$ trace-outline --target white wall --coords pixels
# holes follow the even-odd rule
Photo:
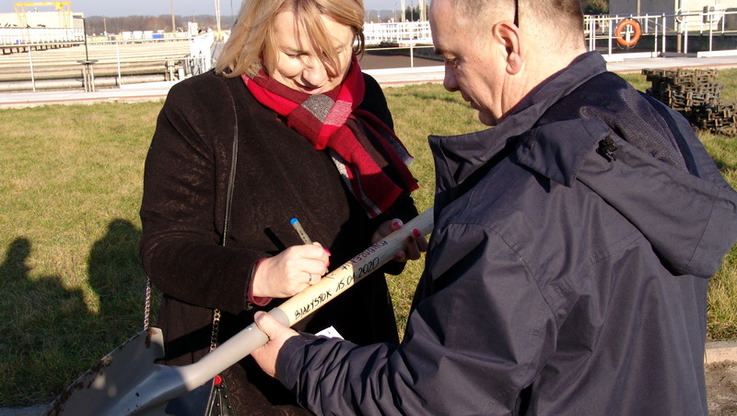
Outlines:
[[[28,26],[33,27],[45,26],[47,28],[74,28],[74,20],[72,16],[81,17],[81,13],[66,13],[58,11],[41,11],[35,12],[28,8],[26,10],[26,20]],[[0,13],[0,27],[11,26],[20,26],[18,15],[15,13]]]

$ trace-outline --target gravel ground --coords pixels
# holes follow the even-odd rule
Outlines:
[[[706,365],[706,372],[705,370],[708,399],[709,411],[709,416],[737,416],[737,361],[725,361]],[[45,409],[41,406],[34,406],[29,408],[19,409],[4,409],[0,408],[0,416],[40,416]]]
[[[737,416],[737,361],[725,361],[706,365],[705,372],[710,416]]]

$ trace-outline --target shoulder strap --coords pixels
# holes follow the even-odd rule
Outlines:
[[[223,234],[221,245],[225,247],[229,231],[235,180],[238,154],[239,130],[237,109],[231,92],[226,84],[227,95],[230,99],[232,109],[234,116],[234,129],[232,151],[231,165],[227,190]],[[150,315],[152,291],[152,285],[151,280],[147,277],[145,293],[144,314],[144,329],[150,328]],[[213,309],[213,320],[211,336],[210,351],[216,348],[218,340],[218,336],[220,316],[220,309]]]
[[[232,206],[232,202],[234,190],[234,184],[237,166],[238,147],[239,131],[237,109],[230,89],[226,87],[228,91],[234,116],[234,129],[232,149],[231,165],[227,190],[223,234],[221,245],[225,247],[229,231]],[[210,346],[210,352],[217,347],[220,316],[220,309],[213,309],[213,321]]]

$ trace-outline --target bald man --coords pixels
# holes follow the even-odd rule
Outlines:
[[[484,123],[495,128],[461,136],[429,137],[436,164],[435,226],[403,342],[399,345],[379,344],[362,347],[343,341],[296,333],[263,314],[255,319],[271,341],[254,353],[257,363],[295,393],[301,404],[319,415],[681,415],[708,415],[703,364],[706,324],[706,297],[709,280],[737,238],[737,196],[722,177],[685,119],[608,71],[600,53],[585,51],[581,6],[576,0],[434,0],[429,11],[434,47],[445,62],[444,88],[460,93]]]

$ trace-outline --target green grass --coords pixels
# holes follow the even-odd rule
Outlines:
[[[0,111],[0,124],[4,129],[3,146],[0,152],[0,247],[7,248],[0,268],[0,333],[4,334],[0,349],[0,371],[4,376],[0,388],[0,405],[11,406],[47,402],[84,369],[142,328],[142,307],[145,280],[138,264],[137,251],[140,229],[137,211],[140,204],[143,161],[161,103],[101,104],[91,106],[62,106]]]
[[[720,270],[711,280],[708,298],[708,337],[717,340],[732,340],[737,339],[737,245],[727,255]],[[737,137],[727,137],[701,133],[700,138],[726,179],[733,187],[737,187]]]
[[[0,153],[0,254],[0,333],[4,334],[0,346],[0,406],[20,406],[48,403],[78,375],[141,329],[145,279],[138,262],[137,246],[140,235],[138,212],[141,196],[143,162],[162,101],[130,104],[120,103],[0,110],[0,124],[4,133]],[[420,210],[433,203],[434,166],[427,144],[427,134],[456,134],[484,128],[458,94],[446,93],[438,83],[385,89],[394,117],[396,130],[416,159],[411,168],[422,184],[414,197]],[[713,281],[709,296],[709,339],[737,339],[737,253],[732,252]],[[422,268],[421,262],[413,262],[401,276],[389,278],[401,331],[404,327],[412,295]],[[737,139],[706,135],[700,136],[731,184],[737,184]],[[720,72],[720,80],[728,84],[723,95],[729,99],[735,98],[737,69]],[[647,86],[642,75],[626,75],[641,90]]]
[[[737,340],[737,245],[727,255],[719,272],[711,279],[708,297],[708,309],[707,336],[708,340]],[[728,137],[702,132],[698,136],[726,179],[732,187],[737,187],[737,137]],[[725,85],[720,97],[723,102],[734,102],[737,98],[737,69],[719,70],[718,81]],[[645,90],[649,85],[644,76],[637,74],[627,74],[622,76],[639,90]]]

